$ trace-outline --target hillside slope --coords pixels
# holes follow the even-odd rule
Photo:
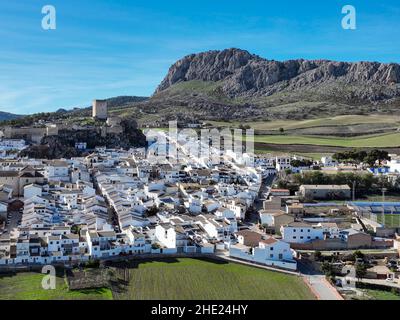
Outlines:
[[[3,121],[16,119],[24,116],[21,115],[18,115],[6,112],[0,111],[0,121]]]

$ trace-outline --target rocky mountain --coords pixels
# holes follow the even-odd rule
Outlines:
[[[342,87],[346,86],[344,99],[348,99],[372,102],[388,100],[400,97],[400,65],[394,63],[386,64],[375,62],[361,62],[353,63],[324,60],[295,60],[281,61],[268,60],[239,49],[229,49],[220,51],[211,51],[188,55],[171,66],[167,75],[156,90],[156,94],[167,89],[177,83],[196,80],[218,82],[222,82],[220,87],[223,93],[232,98],[269,96],[284,91],[308,91],[335,97],[339,95]]]
[[[400,64],[386,64],[375,62],[360,62],[354,63],[323,60],[306,60],[302,59],[283,61],[268,60],[240,49],[227,49],[220,51],[210,51],[186,56],[172,65],[165,77],[149,100],[132,104],[126,114],[134,115],[141,123],[151,125],[164,125],[170,120],[191,121],[195,120],[236,121],[244,121],[284,119],[292,119],[296,120],[312,118],[328,117],[337,115],[398,114],[400,107]]]
[[[189,55],[179,60],[171,66],[167,74],[150,98],[130,96],[107,98],[110,112],[123,118],[135,118],[141,126],[166,126],[171,119],[186,122],[203,120],[226,121],[265,121],[279,119],[288,119],[297,120],[347,115],[389,114],[398,115],[400,107],[400,65],[393,63],[386,64],[375,62],[340,62],[325,60],[306,60],[302,59],[283,61],[268,60],[240,49],[228,49],[220,51],[210,51]],[[48,115],[45,120],[72,120],[91,116],[91,108],[76,109],[68,111],[64,110]],[[27,125],[37,120],[34,116],[11,121],[21,125]],[[45,116],[39,115],[40,120]]]

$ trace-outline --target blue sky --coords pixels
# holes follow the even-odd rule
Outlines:
[[[282,60],[296,58],[354,61],[367,60],[386,62],[400,62],[400,5],[397,1],[354,0],[342,1],[336,0],[316,1],[218,0],[187,1],[175,0],[97,0],[86,1],[70,0],[20,0],[16,1],[0,0],[0,110],[15,113],[29,113],[84,106],[88,106],[93,98],[104,98],[121,95],[151,95],[173,62],[187,54],[214,49],[238,47],[269,59]],[[357,30],[342,30],[341,25],[341,8],[348,3],[356,7],[357,13]],[[57,29],[45,31],[41,27],[42,7],[48,4],[55,6],[57,13]]]

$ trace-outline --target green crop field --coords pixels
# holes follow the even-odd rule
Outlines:
[[[130,270],[130,283],[126,292],[114,294],[116,299],[166,299],[170,300],[179,299],[201,299],[222,300],[226,299],[245,300],[264,299],[268,300],[283,299],[314,299],[313,295],[300,277],[280,273],[233,263],[226,263],[185,258],[168,261],[162,261],[142,262]]]
[[[307,286],[300,277],[261,269],[234,263],[210,261],[187,258],[135,263],[129,271],[130,277],[128,285],[124,284],[116,290],[106,288],[69,291],[64,277],[57,277],[56,290],[45,290],[40,286],[44,275],[39,273],[19,273],[15,275],[0,276],[0,300],[14,299],[19,300],[98,300],[120,299],[129,300],[166,299],[170,300],[179,299],[203,299],[220,300],[226,299],[243,300],[274,300],[278,299],[301,300],[316,299]]]
[[[215,126],[226,127],[236,127],[240,125],[248,125],[257,130],[279,130],[281,127],[285,130],[299,129],[316,127],[331,126],[338,126],[366,124],[389,124],[397,126],[400,126],[400,116],[382,115],[343,115],[329,118],[322,118],[303,120],[282,120],[264,121],[242,122],[234,121],[230,122],[214,121],[205,121]]]
[[[0,276],[0,300],[14,299],[19,300],[73,300],[120,299],[129,300],[166,299],[170,300],[179,299],[203,299],[220,300],[226,299],[243,300],[251,300],[255,299],[264,300],[288,299],[293,300],[310,300],[315,298],[309,289],[300,277],[285,274],[233,263],[210,261],[186,258],[146,262],[140,262],[130,269],[130,280],[128,285],[124,285],[124,289],[113,292],[109,288],[91,289],[75,291],[69,291],[64,277],[57,277],[56,290],[44,290],[40,284],[44,275],[39,273],[19,273],[13,276]]]
[[[112,293],[110,289],[106,288],[82,290],[78,291],[69,291],[66,283],[63,277],[57,277],[56,285],[56,289],[52,290],[46,290],[42,288],[41,283],[44,275],[39,273],[19,273],[16,275],[8,276],[0,275],[0,300],[78,300],[85,300],[112,299]]]
[[[229,122],[207,121],[211,126],[221,128],[236,128],[243,125],[253,128],[255,131],[254,141],[259,144],[255,145],[256,153],[266,153],[281,146],[283,151],[294,153],[308,153],[311,158],[319,158],[320,154],[337,152],[335,148],[345,147],[350,148],[381,148],[400,147],[400,132],[396,129],[400,127],[400,117],[396,116],[382,115],[345,115],[333,117],[303,120],[280,120],[245,122],[231,121]],[[309,146],[309,150],[305,149],[304,145]]]
[[[259,142],[275,144],[298,144],[317,145],[326,146],[349,147],[396,147],[400,146],[400,133],[392,133],[388,134],[384,134],[363,136],[354,138],[323,137],[319,136],[303,136],[281,135],[258,135],[254,136],[254,141]]]

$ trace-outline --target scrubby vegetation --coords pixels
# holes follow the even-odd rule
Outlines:
[[[359,150],[353,150],[336,153],[333,156],[333,158],[339,161],[344,161],[358,163],[362,162],[368,164],[372,166],[377,162],[380,164],[384,160],[390,160],[388,152],[383,150],[374,149],[369,151]]]
[[[278,187],[283,188],[287,188],[292,191],[297,191],[300,185],[347,185],[352,188],[354,182],[356,186],[356,196],[364,196],[364,195],[377,193],[381,191],[382,187],[386,188],[390,192],[400,192],[400,178],[395,183],[388,181],[385,177],[375,176],[369,173],[344,173],[340,172],[336,174],[327,174],[320,171],[311,171],[307,172],[304,172],[300,174],[290,174],[278,180],[277,183]]]

